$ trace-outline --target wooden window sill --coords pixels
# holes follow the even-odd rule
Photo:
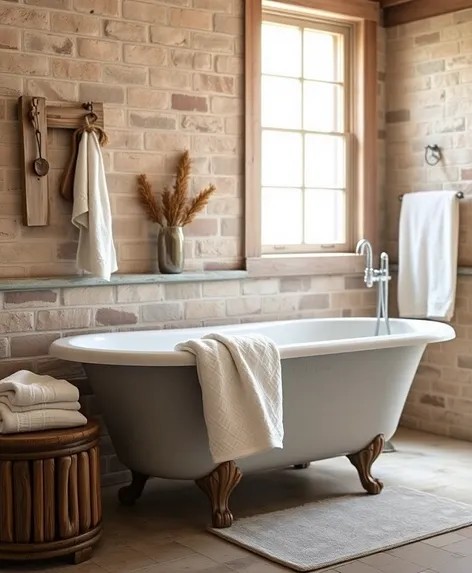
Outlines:
[[[266,255],[259,257],[248,258],[246,261],[246,268],[250,278],[265,277],[295,276],[314,275],[335,275],[354,274],[363,272],[365,264],[364,258],[352,253],[343,253],[317,254],[306,255]]]

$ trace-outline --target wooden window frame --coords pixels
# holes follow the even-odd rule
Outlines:
[[[285,5],[308,10],[317,16],[349,21],[353,25],[354,39],[354,62],[353,93],[354,107],[353,130],[355,142],[353,172],[355,180],[355,201],[353,223],[353,241],[366,237],[378,249],[378,233],[377,152],[377,28],[379,20],[378,4],[367,0],[286,0]],[[363,266],[360,258],[352,252],[273,255],[263,255],[261,241],[261,105],[261,48],[262,0],[246,0],[245,23],[245,235],[246,268],[250,276],[273,276],[315,274],[341,274],[359,272]]]

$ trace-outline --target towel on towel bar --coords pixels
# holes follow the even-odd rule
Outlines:
[[[175,349],[191,352],[195,355],[202,394],[204,416],[208,433],[210,450],[214,462],[219,463],[244,457],[274,448],[283,448],[283,412],[281,366],[279,352],[274,342],[262,335],[233,336],[229,337],[214,333],[201,338],[178,344]]]
[[[34,405],[47,403],[68,402],[77,403],[79,399],[79,392],[77,388],[65,380],[59,380],[47,375],[38,375],[30,371],[22,370],[7,377],[0,381],[0,397],[6,398],[13,407],[25,407]]]
[[[80,412],[76,411],[53,409],[44,409],[33,411],[28,411],[20,413],[11,411],[7,405],[0,403],[0,434],[6,434],[27,432],[40,431],[51,429],[56,429],[77,427],[87,424],[87,420]]]
[[[398,304],[400,317],[408,318],[422,318],[450,320],[453,316],[457,278],[459,223],[459,204],[455,191],[430,191],[404,194],[400,216],[399,239]]]
[[[74,186],[74,199],[72,217],[72,222],[79,230],[79,243],[77,253],[77,269],[90,273],[94,276],[109,281],[111,274],[118,269],[112,230],[112,220],[106,179],[101,148],[95,133],[84,131],[80,141],[75,171]]]

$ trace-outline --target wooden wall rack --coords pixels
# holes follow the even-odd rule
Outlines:
[[[38,175],[41,170],[37,162],[35,172],[35,162],[40,157],[47,161],[47,128],[58,128],[75,130],[83,125],[87,116],[94,115],[94,124],[102,128],[104,127],[104,112],[103,103],[89,102],[84,104],[80,103],[68,103],[57,105],[47,105],[46,98],[30,96],[21,96],[18,101],[18,112],[20,127],[22,181],[23,185],[24,198],[23,221],[25,226],[47,226],[49,221],[47,164],[43,161],[42,163],[44,175]]]

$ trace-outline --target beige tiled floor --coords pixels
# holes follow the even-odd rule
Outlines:
[[[104,539],[94,552],[92,560],[79,566],[69,566],[66,562],[40,563],[34,566],[0,566],[2,573],[37,571],[48,573],[130,573],[134,571],[141,573],[274,573],[291,571],[208,534],[203,531],[209,516],[207,502],[202,493],[192,483],[152,480],[136,507],[121,508],[116,501],[116,487],[104,490]],[[388,485],[402,485],[472,504],[472,444],[401,429],[394,440],[398,453],[384,454],[375,464],[375,474]],[[355,471],[346,459],[336,459],[312,464],[309,470],[285,470],[246,477],[234,492],[231,507],[236,517],[291,507],[327,496],[360,491],[360,486]],[[459,531],[372,556],[331,569],[330,573],[472,573],[472,526]]]

